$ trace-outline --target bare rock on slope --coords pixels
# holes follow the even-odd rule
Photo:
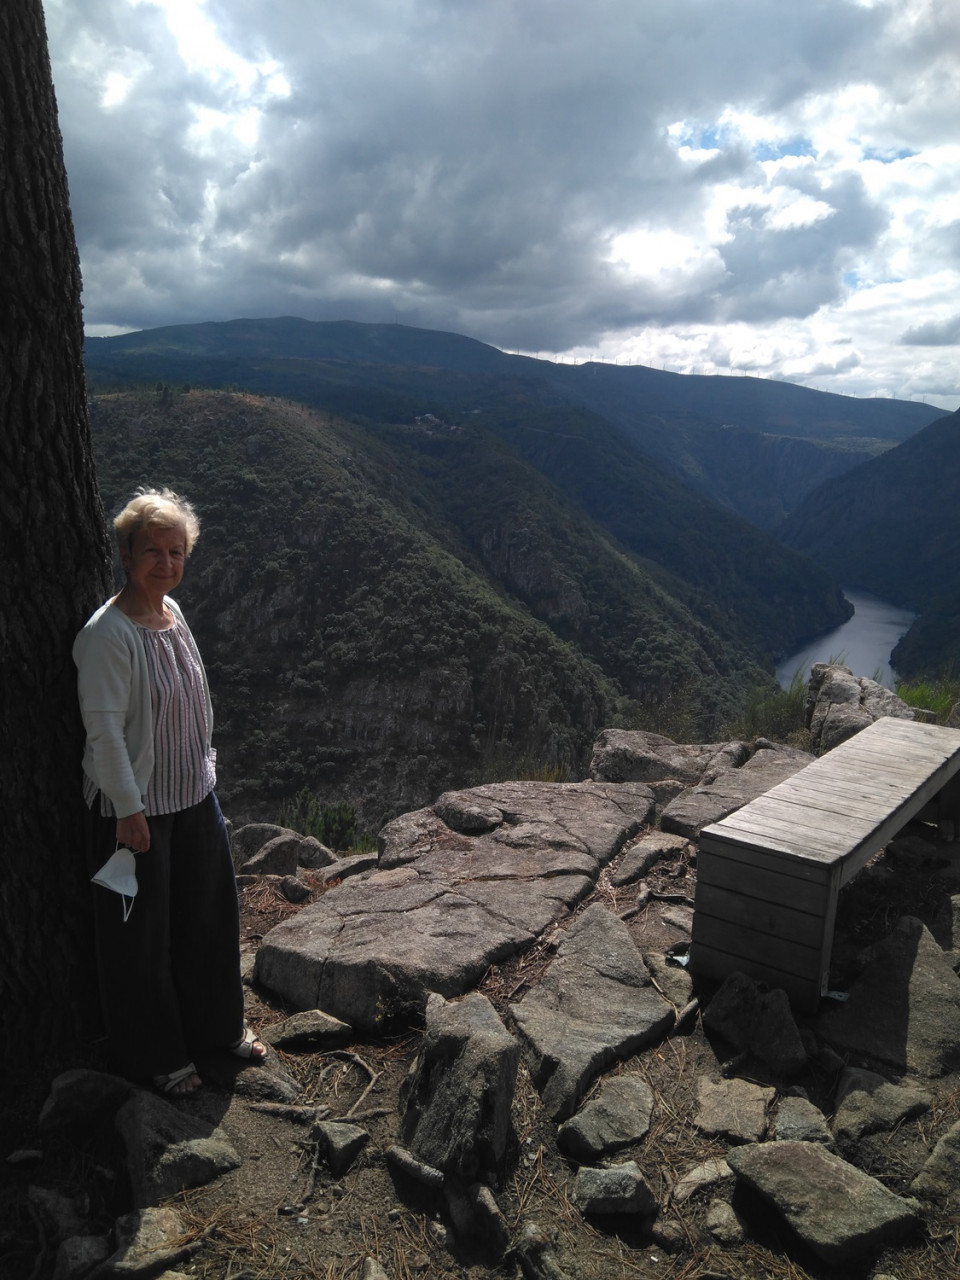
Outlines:
[[[490,966],[531,945],[542,932],[579,902],[592,888],[602,867],[650,820],[654,798],[644,785],[592,782],[560,784],[510,782],[444,794],[434,806],[401,816],[381,831],[378,870],[345,880],[311,905],[272,929],[258,952],[256,978],[298,1009],[320,1008],[361,1031],[372,1032],[421,1012],[431,990],[448,998],[468,992]]]

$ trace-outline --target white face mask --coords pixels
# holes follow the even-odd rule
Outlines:
[[[138,889],[136,874],[135,854],[127,848],[118,846],[116,850],[92,878],[92,882],[120,894],[123,902],[123,919],[126,923],[132,909],[133,901]]]

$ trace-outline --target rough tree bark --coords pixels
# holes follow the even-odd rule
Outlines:
[[[79,763],[82,741],[71,653],[73,635],[108,590],[110,558],[91,451],[83,377],[80,279],[41,0],[4,0],[0,7],[0,482],[0,922],[0,1057],[52,1052],[76,1027],[81,994],[91,980],[86,937],[86,887],[81,869]]]

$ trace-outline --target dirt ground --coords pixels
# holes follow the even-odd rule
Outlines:
[[[279,1065],[302,1086],[298,1103],[329,1108],[329,1119],[350,1118],[368,1130],[371,1140],[349,1172],[337,1179],[316,1159],[308,1125],[258,1109],[237,1093],[211,1086],[178,1105],[223,1126],[244,1159],[239,1169],[173,1200],[197,1249],[181,1271],[200,1280],[360,1280],[366,1258],[378,1259],[389,1280],[466,1280],[523,1274],[516,1256],[498,1265],[453,1239],[442,1198],[398,1172],[383,1157],[398,1139],[398,1095],[419,1043],[415,1029],[389,1041],[357,1042],[336,1053],[276,1054]],[[536,1222],[551,1242],[559,1272],[543,1280],[606,1280],[623,1277],[695,1280],[852,1280],[884,1274],[900,1280],[960,1279],[960,1215],[941,1215],[923,1236],[857,1270],[825,1268],[779,1230],[763,1208],[724,1183],[663,1214],[652,1235],[630,1220],[584,1221],[568,1199],[575,1170],[558,1152],[555,1126],[545,1115],[524,1067],[520,1070],[513,1110],[515,1138],[505,1182],[494,1193],[515,1237],[523,1223]],[[43,1149],[39,1163],[4,1164],[0,1176],[0,1277],[4,1280],[49,1280],[56,1251],[25,1191],[31,1182],[82,1197],[103,1231],[129,1206],[118,1154],[105,1133],[82,1148],[38,1141],[34,1127],[40,1100],[25,1093],[14,1113],[8,1108],[0,1160],[17,1147]],[[693,1127],[696,1081],[703,1073],[717,1074],[730,1049],[709,1043],[695,1012],[672,1038],[618,1065],[614,1070],[638,1075],[650,1085],[656,1099],[651,1130],[642,1141],[618,1154],[617,1160],[635,1160],[662,1204],[682,1171],[725,1151],[723,1144],[705,1138]],[[832,983],[841,985],[852,974],[859,950],[886,934],[900,914],[918,915],[943,936],[951,894],[960,892],[960,845],[943,846],[932,861],[881,856],[842,894]],[[677,921],[693,899],[696,860],[688,853],[654,867],[644,882],[651,895],[637,911],[637,885],[614,890],[605,872],[589,901],[601,900],[623,915],[641,951],[662,951],[688,937]],[[960,1117],[960,1078],[938,1082],[934,1112],[873,1140],[870,1171],[901,1195],[938,1136]],[[551,953],[545,945],[488,972],[481,987],[509,1024],[509,1008],[546,970]],[[269,882],[242,891],[243,946],[250,951],[276,922],[295,910]],[[732,1201],[750,1225],[749,1242],[725,1249],[705,1230],[708,1203],[717,1196]],[[265,992],[248,990],[248,1021],[258,1029],[286,1014]],[[813,1072],[803,1081],[813,1099],[828,1109],[833,1080]],[[83,1061],[63,1064],[100,1066],[95,1045]],[[739,1070],[767,1084],[756,1063]]]

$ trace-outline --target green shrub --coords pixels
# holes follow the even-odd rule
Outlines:
[[[740,718],[730,728],[731,736],[751,740],[762,736],[775,741],[799,744],[805,731],[805,711],[807,687],[802,670],[798,669],[794,674],[788,689],[766,685],[753,686],[748,692]]]
[[[283,803],[277,818],[278,824],[312,837],[334,850],[343,850],[353,847],[357,839],[355,810],[345,803],[330,805],[322,804],[316,794],[304,787],[294,798]]]

